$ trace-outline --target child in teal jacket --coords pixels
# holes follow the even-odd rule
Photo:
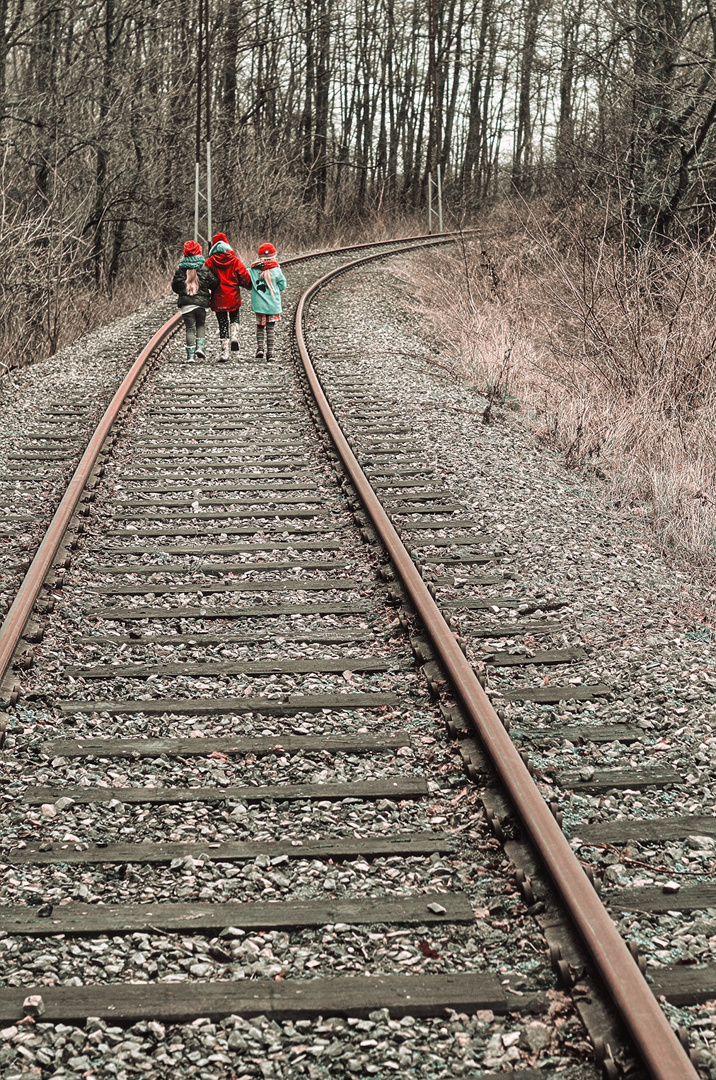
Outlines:
[[[270,360],[274,359],[274,324],[280,320],[282,311],[281,292],[286,288],[286,280],[280,268],[275,247],[269,243],[264,243],[258,248],[259,261],[252,264],[248,271],[252,281],[251,308],[256,316],[257,351],[256,358],[264,359],[264,335],[266,340],[266,358]]]

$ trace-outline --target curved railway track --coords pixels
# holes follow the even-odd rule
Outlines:
[[[78,1023],[90,1016],[124,1025],[149,1018],[166,1024],[236,1015],[300,1021],[333,1014],[361,1018],[388,1008],[393,1016],[441,1017],[445,1012],[541,1015],[555,984],[569,991],[594,1041],[603,1076],[697,1077],[696,1071],[560,828],[558,808],[548,806],[533,781],[528,756],[509,737],[439,605],[431,575],[487,564],[486,539],[451,492],[441,488],[408,445],[410,429],[348,379],[324,391],[303,333],[311,302],[336,276],[381,258],[442,240],[422,237],[363,246],[371,253],[333,268],[304,290],[295,309],[295,362],[186,368],[162,358],[180,319],[172,317],[136,359],[88,446],[0,630],[0,681],[8,718],[39,708],[49,730],[24,742],[10,723],[6,794],[20,826],[1,857],[12,871],[0,927],[12,949],[51,952],[53,935],[75,942],[76,976],[66,970],[38,985],[31,967],[18,968],[17,985],[0,990],[0,1021],[13,1025],[25,1015],[45,1023]],[[490,873],[505,835],[522,902],[517,921],[538,917],[551,954],[534,977],[473,961],[478,847]],[[258,978],[246,959],[259,954],[255,934],[335,935],[359,926],[364,966],[336,963],[304,960]],[[195,968],[141,959],[174,932],[189,933]],[[422,940],[406,974],[373,943],[412,928]],[[94,979],[107,941],[138,940],[133,964],[110,964]],[[491,776],[481,798],[493,841],[475,816],[475,791],[467,782]],[[437,698],[453,745],[436,741]],[[361,437],[349,444],[328,398]],[[44,884],[43,868],[61,868],[62,886]],[[467,781],[450,768],[458,745]],[[481,574],[466,579],[472,585],[498,580]],[[343,258],[355,248],[310,257]]]

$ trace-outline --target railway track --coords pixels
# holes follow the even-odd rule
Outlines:
[[[1,630],[0,659],[7,724],[2,947],[13,971],[0,993],[0,1019],[29,1054],[26,1036],[84,1024],[74,1058],[94,1030],[97,1045],[127,1025],[227,1024],[258,1017],[278,1046],[280,1026],[347,1016],[331,1033],[337,1064],[348,1073],[380,1074],[370,1039],[356,1039],[383,1025],[422,1022],[422,1046],[396,1068],[431,1076],[430,1042],[439,1046],[447,1009],[464,1036],[451,1074],[550,1060],[569,1077],[593,1075],[582,1023],[591,1034],[603,1076],[693,1077],[697,1075],[560,829],[558,804],[551,810],[532,781],[528,750],[518,751],[445,621],[454,611],[479,613],[473,637],[495,638],[497,621],[518,607],[511,632],[548,637],[559,611],[530,613],[514,591],[496,597],[488,591],[508,580],[490,539],[452,491],[427,468],[409,425],[351,375],[332,373],[328,392],[351,446],[336,421],[308,353],[303,329],[312,297],[333,280],[328,272],[301,295],[296,312],[296,355],[276,363],[187,368],[174,360],[168,346],[176,318],[158,333],[133,368],[93,438]],[[502,691],[515,700],[594,700],[610,688],[596,685]],[[683,972],[663,972],[657,993],[685,1001]],[[547,666],[581,659],[576,650],[545,648],[530,660]],[[554,1001],[568,1014],[572,1041],[559,1037]],[[519,668],[523,655],[491,655],[492,668]],[[408,244],[368,245],[368,259],[397,253]],[[295,1054],[289,1071],[263,1075],[311,1074]],[[690,991],[697,1001],[712,988],[704,980]],[[73,1056],[65,1034],[59,1064]],[[167,1071],[181,1059],[163,1049]],[[59,1063],[38,1059],[49,1076]]]

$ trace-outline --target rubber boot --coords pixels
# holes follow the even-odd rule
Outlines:
[[[221,340],[221,354],[219,358],[219,362],[227,362],[230,358],[230,343],[228,338]]]
[[[238,352],[239,350],[239,336],[240,324],[234,321],[231,325],[231,351]]]
[[[270,361],[275,359],[274,348],[275,331],[273,322],[266,325],[266,344],[267,348],[266,359]]]
[[[186,346],[186,359],[188,363],[195,363],[196,346]]]
[[[205,339],[198,337],[196,345],[196,355],[195,353],[197,359],[204,359],[206,355],[205,348]]]

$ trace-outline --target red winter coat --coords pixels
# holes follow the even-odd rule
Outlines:
[[[217,289],[212,289],[211,298],[211,308],[214,312],[236,310],[242,303],[239,285],[251,290],[252,284],[251,279],[245,266],[233,251],[216,253],[208,258],[204,264],[205,268],[212,270],[216,273],[219,279],[219,285]]]

